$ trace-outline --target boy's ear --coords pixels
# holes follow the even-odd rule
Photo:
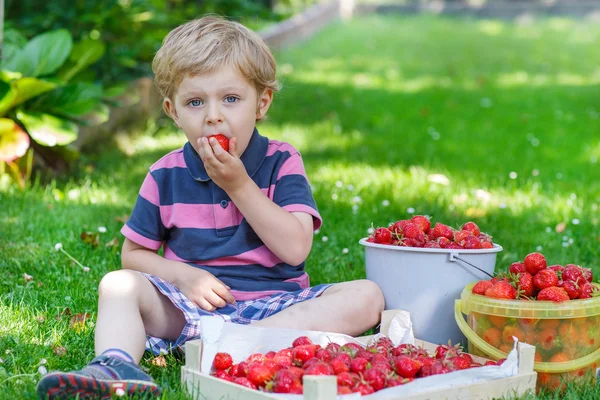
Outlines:
[[[264,91],[258,100],[257,110],[256,117],[258,121],[264,118],[272,102],[273,96],[273,91],[270,89],[265,89]]]
[[[175,106],[173,102],[170,98],[166,97],[163,101],[163,109],[167,115],[171,118],[177,126],[178,127],[180,127],[178,119],[178,117]]]

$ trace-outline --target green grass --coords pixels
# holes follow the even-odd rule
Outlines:
[[[365,277],[363,249],[356,243],[372,227],[420,213],[454,226],[471,219],[505,248],[497,260],[499,270],[540,248],[551,263],[579,263],[600,274],[597,256],[600,171],[597,161],[600,156],[600,69],[600,27],[589,22],[550,19],[519,26],[505,22],[445,19],[430,17],[369,17],[331,26],[316,39],[276,55],[284,89],[275,99],[268,122],[260,127],[262,134],[293,143],[301,152],[325,223],[316,236],[307,267],[314,284],[355,279]],[[118,218],[130,212],[148,166],[165,153],[183,144],[184,136],[167,127],[82,160],[81,168],[67,180],[37,181],[24,193],[0,183],[0,350],[0,392],[4,398],[33,398],[41,360],[48,370],[81,368],[92,356],[98,282],[106,272],[120,268],[119,249],[104,246],[115,237],[122,241]],[[143,363],[165,389],[165,398],[184,399],[179,382],[181,361],[169,355],[166,369],[150,365],[148,353]],[[564,398],[599,398],[600,388],[570,387]],[[90,312],[91,317],[80,330],[70,329],[66,308],[74,314]],[[104,226],[97,249],[80,240],[81,231],[96,232]],[[87,273],[53,248],[57,243],[91,270]],[[565,232],[556,233],[555,226],[566,222]],[[546,393],[542,399],[560,398],[557,393]],[[65,347],[66,355],[54,354],[57,347]],[[34,277],[27,283],[22,274]]]

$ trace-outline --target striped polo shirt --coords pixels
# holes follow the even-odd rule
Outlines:
[[[267,248],[225,192],[210,179],[198,154],[189,142],[181,148],[171,152],[152,165],[142,185],[130,217],[121,231],[126,238],[153,251],[164,246],[164,258],[183,262],[211,273],[230,287],[232,293],[237,300],[248,300],[271,294],[297,290],[309,287],[309,277],[304,271],[304,262],[298,265],[290,265],[282,261]],[[288,212],[304,212],[313,216],[313,228],[318,229],[322,222],[305,171],[301,156],[290,144],[269,139],[260,135],[255,129],[248,145],[241,158],[248,174],[268,198]]]

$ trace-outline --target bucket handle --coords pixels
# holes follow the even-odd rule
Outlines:
[[[454,262],[458,260],[476,269],[485,274],[491,278],[494,278],[494,276],[486,271],[459,257],[458,256],[459,253],[454,252],[450,252],[449,255],[449,261]]]
[[[580,369],[589,365],[596,361],[600,358],[600,348],[593,352],[579,359],[562,362],[534,362],[534,369],[539,372],[554,373],[562,373]],[[477,335],[464,319],[461,312],[461,300],[457,299],[455,302],[455,319],[460,329],[470,342],[485,353],[497,359],[506,358],[507,354],[494,347]]]

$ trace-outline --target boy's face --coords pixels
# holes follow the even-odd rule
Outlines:
[[[235,69],[231,67],[223,67],[219,71],[207,74],[184,77],[177,90],[173,99],[166,98],[164,102],[165,108],[178,127],[182,129],[191,145],[198,151],[197,139],[203,137],[219,134],[223,134],[228,138],[236,137],[238,153],[241,155],[246,148],[252,135],[257,119],[264,117],[272,101],[272,91],[267,89],[259,96],[253,86]]]

